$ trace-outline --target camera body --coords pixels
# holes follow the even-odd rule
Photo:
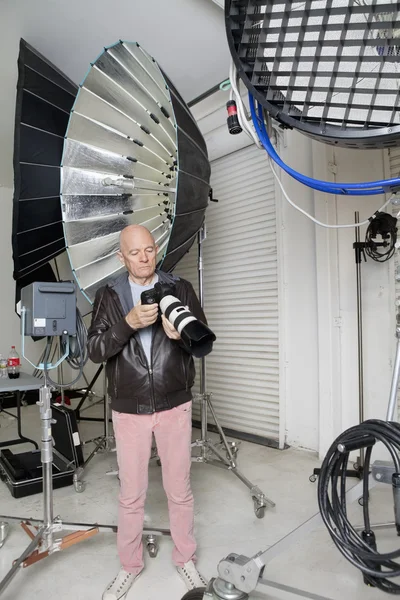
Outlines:
[[[156,283],[154,287],[141,293],[141,303],[147,305],[156,303],[159,304],[164,296],[169,295],[175,295],[175,286],[167,284]]]
[[[144,305],[158,304],[159,306],[157,321],[155,322],[161,322],[161,316],[162,312],[160,307],[160,303],[163,297],[167,295],[175,294],[175,287],[169,284],[165,284],[156,283],[154,288],[146,290],[141,293],[141,303]]]
[[[163,314],[179,333],[182,340],[189,350],[196,358],[200,358],[210,353],[214,342],[216,338],[215,334],[203,323],[196,318],[186,306],[182,305],[181,301],[175,296],[175,286],[168,284],[164,284],[156,283],[153,289],[142,291],[141,298],[142,304],[152,304],[157,303],[159,306],[159,312],[158,321],[161,320],[161,314]]]

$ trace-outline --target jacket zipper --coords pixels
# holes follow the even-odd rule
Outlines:
[[[117,399],[117,388],[118,370],[118,363],[117,360],[115,364],[114,375],[114,389],[115,399]]]
[[[153,337],[154,331],[152,331],[151,352],[151,361],[150,366],[148,360],[141,341],[139,332],[135,333],[136,341],[140,347],[145,361],[145,366],[147,369],[149,376],[150,387],[151,397],[151,405],[154,413],[155,411],[154,386],[153,379]]]
[[[155,329],[154,325],[152,325],[152,335],[150,351],[150,364],[149,373],[151,392],[151,400],[152,404],[153,412],[155,412],[155,401],[154,390],[153,369],[153,344]],[[147,361],[147,356],[146,359]]]
[[[183,368],[185,381],[186,387],[186,392],[190,391],[189,390],[188,377],[188,365],[186,361],[185,356],[182,356]]]

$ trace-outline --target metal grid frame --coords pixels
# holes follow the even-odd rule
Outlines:
[[[400,18],[399,14],[400,2],[359,1],[327,0],[307,0],[303,2],[272,0],[227,0],[225,7],[227,36],[233,58],[239,73],[247,88],[272,116],[286,126],[293,127],[323,141],[345,146],[384,147],[400,144]]]

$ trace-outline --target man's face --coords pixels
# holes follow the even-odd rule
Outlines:
[[[121,236],[121,248],[118,254],[120,259],[124,264],[127,269],[132,280],[142,283],[152,277],[155,271],[156,265],[156,259],[158,248],[155,244],[151,234],[144,228],[137,228],[123,232]]]

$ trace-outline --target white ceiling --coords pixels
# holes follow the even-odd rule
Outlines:
[[[187,102],[228,77],[229,55],[225,34],[223,9],[213,0],[0,0],[0,16],[2,5],[8,4],[19,23],[22,36],[77,83],[82,82],[91,61],[95,60],[105,46],[111,45],[121,39],[138,42],[157,60]]]
[[[222,8],[224,8],[224,0],[212,0],[213,2]]]
[[[13,184],[13,151],[16,87],[18,74],[17,65],[20,38],[22,37],[78,84],[83,80],[90,65],[102,51],[103,47],[114,44],[120,39],[139,42],[151,54],[164,70],[187,102],[198,96],[228,77],[230,58],[224,26],[224,12],[218,4],[221,0],[0,0],[0,185],[11,188]]]

